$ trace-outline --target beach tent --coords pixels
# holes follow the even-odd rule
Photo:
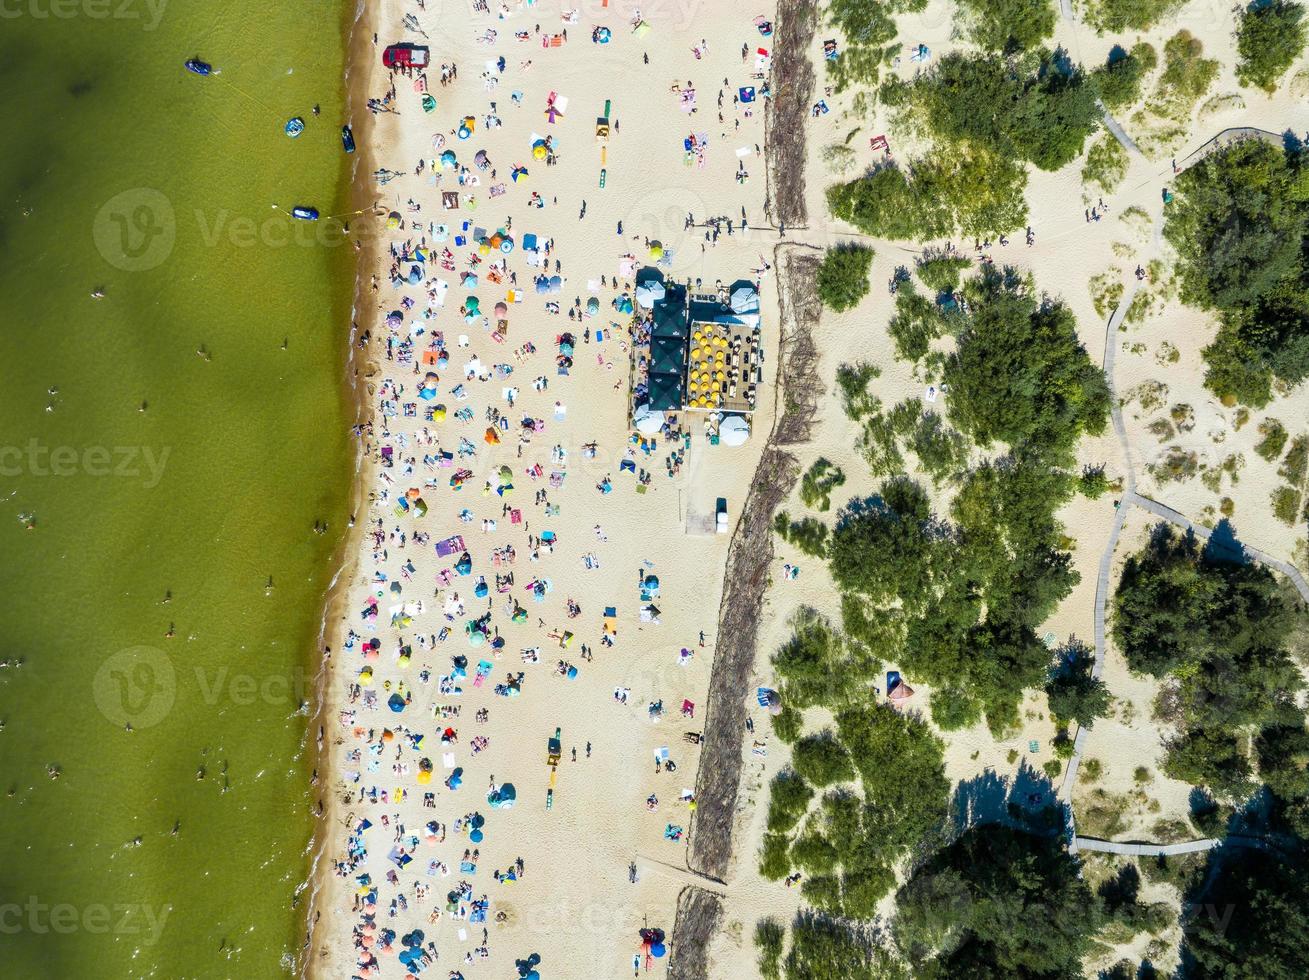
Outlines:
[[[757,293],[752,285],[744,282],[734,285],[730,299],[730,305],[733,312],[738,314],[755,313],[759,311],[759,299]]]
[[[648,405],[635,410],[633,422],[637,431],[643,434],[653,434],[659,432],[665,421],[664,412],[652,410]]]
[[[649,408],[653,411],[676,411],[682,407],[683,399],[683,384],[680,374],[651,374],[649,378]]]
[[[741,415],[730,415],[721,422],[719,429],[719,435],[721,443],[730,447],[735,447],[744,444],[748,438],[750,433],[749,422]]]
[[[892,704],[899,705],[904,703],[914,695],[913,689],[905,682],[901,679],[898,679],[894,686],[888,689],[888,698]]]
[[[657,301],[664,299],[666,291],[662,282],[655,280],[638,284],[635,291],[635,300],[642,308],[651,309]]]
[[[656,337],[651,343],[651,358],[650,372],[661,374],[676,374],[680,376],[684,369],[686,361],[686,347],[683,341],[669,337]]]
[[[654,303],[654,326],[651,335],[656,338],[675,338],[685,341],[689,336],[686,310],[683,305],[671,303],[666,300]]]

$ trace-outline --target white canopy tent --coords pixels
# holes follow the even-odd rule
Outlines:
[[[719,437],[722,444],[732,447],[743,445],[748,439],[750,432],[749,424],[743,416],[737,415],[731,415],[724,419],[719,426]]]

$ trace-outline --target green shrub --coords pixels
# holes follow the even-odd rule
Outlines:
[[[877,410],[878,400],[867,391],[870,382],[880,376],[880,368],[868,362],[859,362],[854,364],[842,364],[837,368],[836,380],[845,414],[851,419],[856,421],[868,414]]]
[[[1053,34],[1055,19],[1053,0],[960,0],[960,6],[967,9],[972,16],[971,36],[980,47],[992,51],[1010,54],[1038,47],[1042,41]]]
[[[854,775],[854,768],[849,753],[829,729],[819,734],[804,737],[794,745],[792,763],[798,773],[815,786],[822,787],[850,780]]]
[[[1078,482],[1079,491],[1089,499],[1095,500],[1102,496],[1109,488],[1109,481],[1103,465],[1092,466],[1088,465],[1083,470]]]
[[[1112,51],[1107,64],[1096,71],[1096,80],[1101,100],[1109,110],[1121,109],[1131,106],[1140,100],[1143,81],[1146,75],[1157,66],[1158,57],[1153,47],[1145,42],[1139,42],[1128,53],[1117,47]]]
[[[1295,488],[1283,485],[1275,489],[1271,495],[1272,512],[1277,519],[1288,526],[1294,526],[1300,519],[1300,508],[1301,492]]]
[[[772,717],[772,726],[775,735],[785,744],[792,744],[800,736],[803,726],[803,713],[792,706],[784,705],[780,713]]]
[[[1261,422],[1257,428],[1263,439],[1255,446],[1255,452],[1263,458],[1271,462],[1280,456],[1288,440],[1288,432],[1278,419],[1270,417]]]
[[[1128,29],[1145,30],[1156,25],[1182,5],[1185,0],[1088,0],[1084,12],[1085,20],[1102,33],[1118,33]]]
[[[1127,152],[1113,135],[1106,133],[1091,143],[1081,174],[1082,180],[1087,189],[1088,193],[1109,194],[1115,190],[1126,174],[1128,167]]]
[[[1294,486],[1298,487],[1302,485],[1309,474],[1309,437],[1301,435],[1292,440],[1291,445],[1278,471],[1280,476]]]
[[[780,881],[791,873],[791,863],[789,851],[789,840],[785,834],[766,834],[763,841],[760,859],[760,873],[764,878],[775,881]]]
[[[781,959],[786,931],[785,927],[772,918],[766,918],[757,922],[754,937],[755,945],[759,951],[758,963],[761,975],[766,980],[781,980]]]
[[[769,806],[767,820],[767,829],[769,833],[785,833],[793,829],[805,812],[815,792],[798,773],[792,769],[784,769],[773,778],[769,788]]]
[[[853,308],[869,291],[869,273],[874,254],[871,249],[859,245],[847,244],[828,249],[817,273],[817,291],[825,305],[838,312]]]
[[[804,475],[800,487],[800,496],[806,506],[825,512],[830,509],[830,497],[831,491],[843,485],[845,481],[845,476],[841,469],[823,457],[815,461]]]
[[[961,274],[971,266],[971,260],[962,256],[940,252],[925,252],[918,261],[916,271],[918,277],[923,284],[938,294],[951,292],[957,288],[960,280]]]

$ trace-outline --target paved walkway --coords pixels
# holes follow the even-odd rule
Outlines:
[[[1103,112],[1102,121],[1108,130],[1129,153],[1138,156],[1142,156],[1138,146],[1126,132],[1121,125],[1109,112],[1102,103],[1096,100]]]
[[[1103,362],[1103,368],[1109,389],[1112,425],[1122,451],[1125,475],[1125,488],[1117,506],[1111,531],[1099,564],[1094,612],[1095,653],[1092,674],[1097,678],[1101,677],[1107,647],[1106,612],[1114,554],[1129,512],[1136,507],[1182,528],[1199,539],[1211,541],[1213,532],[1209,528],[1196,524],[1175,509],[1138,493],[1132,446],[1128,438],[1114,381],[1118,331],[1140,286],[1140,282],[1132,282],[1108,321]],[[1148,843],[1120,843],[1074,836],[1070,848],[1134,855],[1160,855],[1189,853],[1211,849],[1223,841],[1203,840],[1171,845]],[[1276,570],[1289,579],[1305,601],[1309,604],[1309,583],[1296,567],[1239,541],[1231,550],[1233,559],[1256,562]],[[1071,809],[1072,795],[1089,732],[1087,728],[1079,727],[1058,793],[1059,799],[1068,804],[1070,825],[1074,819]],[[1234,140],[1253,136],[1280,141],[1281,137],[1266,130],[1244,127],[1224,130],[1187,156],[1180,169],[1197,162],[1201,153]],[[1156,246],[1161,242],[1163,218],[1161,211],[1155,217],[1152,239]],[[1111,118],[1106,114],[1106,126]]]

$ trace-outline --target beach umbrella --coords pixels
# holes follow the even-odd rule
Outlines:
[[[516,183],[530,174],[525,167],[519,166],[512,167],[511,176],[512,180]]]
[[[443,133],[435,133],[432,137],[432,145],[435,150],[439,150],[444,146],[446,141]]]
[[[453,150],[446,150],[441,154],[440,161],[442,167],[446,169],[451,169],[457,166],[457,156]]]
[[[399,212],[392,212],[388,213],[387,224],[387,229],[395,229],[400,227],[402,220],[402,218]]]
[[[484,839],[484,833],[479,829],[474,829],[470,834],[470,840],[476,844],[480,844]]]
[[[480,315],[480,300],[474,295],[469,295],[463,304],[469,315],[472,316]]]
[[[534,159],[539,160],[545,160],[548,154],[547,148],[543,141],[538,141],[533,147],[532,154]]]
[[[393,712],[398,713],[402,712],[405,707],[405,699],[398,693],[393,693],[388,700],[388,705]]]
[[[478,168],[484,170],[490,166],[489,158],[485,150],[478,150],[475,155],[474,160],[475,164]]]
[[[508,306],[505,302],[501,301],[495,304],[494,311],[497,317],[502,318],[508,314]]]
[[[433,408],[433,420],[440,422],[445,420],[447,411],[445,405],[439,404]]]
[[[399,311],[391,311],[386,318],[386,325],[389,327],[399,327],[403,321],[403,314]]]

